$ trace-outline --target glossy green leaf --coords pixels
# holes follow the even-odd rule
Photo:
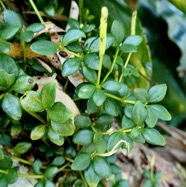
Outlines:
[[[33,38],[34,34],[34,32],[27,30],[23,32],[21,32],[20,37],[21,40],[26,42],[30,42]]]
[[[170,114],[164,106],[156,104],[152,105],[150,105],[148,106],[158,118],[163,120],[167,121],[171,120],[171,115]]]
[[[129,135],[132,139],[137,138],[139,136],[140,132],[138,128],[133,128]]]
[[[80,29],[80,24],[78,20],[71,18],[69,18],[68,21],[68,23],[71,29]]]
[[[118,106],[113,100],[109,99],[107,99],[104,103],[103,109],[104,107],[104,112],[108,114],[113,116],[117,116],[119,112]]]
[[[35,79],[34,79],[31,77],[27,75],[21,75],[20,77],[19,75],[12,87],[12,90],[18,93],[22,93],[22,94],[26,92],[27,91],[31,90],[35,85],[36,83]]]
[[[89,116],[87,115],[78,115],[77,117],[76,115],[74,122],[77,127],[86,128],[84,127],[89,127],[91,124],[91,120]]]
[[[59,146],[62,146],[64,143],[64,137],[57,134],[50,128],[48,130],[48,137],[51,142]]]
[[[7,170],[11,168],[13,163],[13,162],[9,157],[5,155],[3,159],[1,160],[0,169],[5,170]]]
[[[51,83],[47,83],[42,89],[40,95],[41,93],[41,100],[42,104],[45,109],[48,109],[52,107],[55,101],[56,95],[56,83],[54,82],[49,82]]]
[[[12,125],[10,132],[11,136],[14,137],[18,136],[22,131],[23,129],[21,124],[20,123],[16,123]]]
[[[137,101],[134,106],[133,110],[132,111],[132,118],[134,122],[138,125],[142,125],[144,122],[147,116],[147,111],[145,107],[144,106],[141,101]]]
[[[0,179],[0,186],[7,187],[8,187],[9,183],[8,185],[8,182],[6,178],[6,175],[5,174],[1,174]]]
[[[81,62],[80,58],[74,57],[75,58],[70,58],[66,59],[62,67],[62,76],[63,76],[65,77],[70,75],[78,71],[80,67],[81,63]]]
[[[104,154],[107,149],[107,140],[105,140],[103,136],[98,134],[95,134],[94,137],[93,141],[94,143],[95,148],[97,152],[97,153],[101,153],[102,154],[103,152]]]
[[[41,170],[40,172],[42,166],[42,162],[38,159],[36,159],[33,164],[32,167],[33,170],[35,174],[42,174]]]
[[[99,111],[100,107],[97,106],[94,102],[92,98],[90,98],[87,103],[87,110],[90,114],[97,113],[95,112]]]
[[[46,26],[44,24],[38,23],[35,22],[35,23],[30,24],[26,29],[27,31],[31,31],[35,33],[40,31],[44,29],[45,29]]]
[[[13,184],[14,183],[18,180],[18,176],[17,169],[15,168],[10,168],[7,173],[6,178],[9,184]]]
[[[14,77],[17,77],[19,73],[19,70],[17,65],[14,60],[14,59],[9,56],[5,54],[0,54],[0,69],[6,70],[5,71],[9,74],[14,74]]]
[[[78,93],[78,96],[81,98],[86,99],[90,98],[93,94],[96,88],[94,85],[90,84],[84,84],[80,89]]]
[[[97,80],[97,75],[96,71],[93,70],[88,68],[85,66],[82,68],[82,73],[86,80],[90,82],[90,83],[94,83],[95,84]]]
[[[93,24],[88,25],[90,24],[88,24],[84,24],[86,25],[82,25],[84,26],[80,29],[85,33],[87,33],[92,31],[97,27]]]
[[[55,14],[55,6],[54,8],[53,4],[45,4],[47,5],[43,7],[44,12],[48,15],[50,16],[54,16]]]
[[[7,40],[12,39],[16,34],[18,32],[19,28],[20,27],[14,26],[9,26],[5,28],[2,32],[0,37],[2,38],[0,39]]]
[[[0,81],[1,79],[0,84],[0,90],[3,91],[7,90],[14,82],[15,80],[15,75],[13,74],[8,74],[5,70],[1,69],[0,70]]]
[[[58,170],[59,169],[55,166],[51,166],[46,169],[44,174],[46,178],[52,178],[57,174]]]
[[[116,132],[111,135],[110,136],[108,140],[107,150],[110,151],[111,151],[118,142],[123,139],[123,134],[120,132]],[[119,147],[118,145],[118,148],[121,147],[121,143]]]
[[[137,100],[139,100],[143,103],[145,103],[147,100],[147,90],[143,88],[135,88],[134,91],[134,96],[135,96]]]
[[[13,149],[13,151],[17,154],[23,154],[27,152],[32,146],[32,144],[28,142],[19,142],[21,143],[17,143]]]
[[[167,89],[167,88],[166,84],[159,84],[161,85],[156,85],[150,88],[150,90],[148,92],[148,101],[149,103],[153,103],[162,101],[165,96]]]
[[[1,53],[8,53],[10,50],[10,44],[8,42],[2,41],[0,43],[0,49]]]
[[[19,27],[20,30],[22,27],[22,21],[21,16],[17,13],[11,10],[7,9],[3,11],[3,18],[6,24],[10,26],[15,26]]]
[[[7,93],[4,97],[2,103],[2,108],[5,113],[10,117],[15,120],[20,120],[22,116],[22,109],[19,98],[18,97],[13,95],[9,93]]]
[[[22,104],[23,109],[29,112],[39,112],[44,110],[44,108],[41,101],[41,95],[38,93],[34,91],[27,91],[22,97],[20,101],[21,101],[21,106]]]
[[[102,178],[109,178],[111,175],[111,170],[110,166],[108,162],[105,158],[99,156],[95,156],[93,159],[93,166],[94,170],[96,173],[98,175]]]
[[[150,105],[148,106],[147,107],[147,117],[145,121],[148,127],[153,128],[156,124],[158,120],[158,117],[151,107],[151,105]]]
[[[139,144],[144,144],[145,142],[145,141],[144,137],[143,137],[141,132],[138,133],[137,131],[137,135],[139,135],[135,138],[132,138],[133,134],[132,137],[130,134],[130,136],[134,142],[141,143]],[[134,133],[136,133],[135,131]]]
[[[93,131],[89,129],[81,129],[79,130],[75,133],[73,137],[73,141],[75,144],[84,145],[90,145],[88,144],[92,143],[93,139]]]
[[[52,55],[56,53],[59,47],[56,43],[50,41],[44,40],[41,40],[37,41],[31,44],[30,49],[31,47],[31,50],[39,54],[44,55]]]
[[[66,46],[71,43],[75,41],[79,40],[79,39],[84,37],[85,39],[86,35],[84,34],[85,33],[77,29],[73,29],[69,31],[64,35],[62,42],[64,46]]]
[[[137,52],[137,46],[142,42],[143,38],[141,36],[137,35],[131,35],[133,36],[128,36],[125,40],[120,48],[123,52],[128,53],[132,53]]]
[[[86,55],[85,54],[84,61],[85,65],[89,68],[94,70],[98,70],[99,68],[99,56],[95,53],[90,53]]]
[[[39,180],[37,183],[36,183],[34,187],[44,187],[45,186],[45,182],[44,179]]]
[[[123,27],[120,23],[119,21],[115,20],[114,21],[112,24],[111,29],[112,36],[113,35],[118,43],[118,45],[123,41],[125,34],[124,28]]]
[[[70,136],[74,133],[75,129],[74,125],[73,124],[71,119],[69,120],[68,120],[60,124],[56,123],[52,121],[51,122],[51,127],[53,131],[57,134],[61,136]]]
[[[124,115],[122,118],[122,120],[121,124],[123,129],[130,129],[135,127],[136,125],[133,120],[129,118]]]
[[[132,113],[134,106],[135,105],[129,104],[125,104],[124,109],[124,114],[127,116],[125,117],[132,118]]]
[[[89,153],[81,152],[83,153],[78,154],[75,158],[71,166],[71,169],[77,171],[82,171],[88,168],[89,166],[91,161],[91,157]]]
[[[45,186],[43,187],[56,187],[56,186],[52,180],[50,179],[45,179]]]
[[[90,187],[97,187],[99,182],[101,179],[95,172],[93,167],[91,164],[90,167],[84,172],[85,178],[87,182]]]
[[[144,138],[146,141],[147,142],[154,145],[164,146],[166,143],[163,137],[156,129],[146,128],[142,131],[142,134]]]
[[[67,45],[69,46],[65,47],[70,51],[77,53],[82,53],[83,51],[83,49],[81,45],[78,41],[74,42],[73,42]]]
[[[41,139],[44,135],[46,130],[46,127],[43,125],[39,125],[35,127],[31,130],[30,138],[33,140],[37,140]]]
[[[122,88],[121,87],[121,86],[120,82],[118,82],[114,80],[109,80],[107,81],[102,84],[102,88],[103,88],[109,91],[117,91]]]
[[[104,102],[106,99],[106,95],[104,91],[102,89],[98,88],[98,90],[97,88],[93,94],[92,98],[94,102],[97,106],[101,106]]]
[[[49,119],[54,122],[60,124],[64,123],[65,122],[71,118],[72,117],[72,113],[64,104],[60,102],[56,102],[47,112],[48,112]]]
[[[86,50],[89,50],[92,54],[94,52],[98,52],[99,51],[100,39],[101,38],[94,38],[92,42],[91,44],[90,42],[89,48]],[[112,45],[114,41],[114,37],[110,35],[107,35],[106,40],[106,49],[107,49]],[[86,43],[85,44],[86,46]]]
[[[51,165],[58,166],[62,166],[65,162],[65,158],[62,156],[56,156],[52,162]]]
[[[113,122],[114,121],[113,116],[107,114],[103,114],[99,116],[98,116],[95,122],[96,123],[96,127],[100,129],[99,130],[105,131],[109,129],[111,126]]]

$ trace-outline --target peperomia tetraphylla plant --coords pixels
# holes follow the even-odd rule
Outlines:
[[[0,24],[0,100],[1,104],[0,129],[0,142],[3,146],[0,150],[0,186],[5,187],[15,182],[20,177],[34,178],[38,180],[34,187],[63,186],[76,186],[89,187],[103,186],[105,178],[110,186],[127,186],[127,182],[121,178],[121,169],[115,164],[117,151],[121,149],[127,156],[130,152],[134,142],[151,144],[161,146],[166,145],[163,136],[154,128],[158,120],[170,120],[171,116],[163,105],[157,104],[163,100],[168,87],[164,84],[153,86],[149,89],[137,87],[136,81],[141,75],[136,67],[130,63],[131,56],[137,52],[139,46],[144,39],[142,35],[136,35],[136,20],[137,12],[133,11],[131,22],[131,35],[127,36],[121,23],[116,20],[112,23],[111,30],[107,34],[107,24],[108,10],[104,6],[101,11],[100,28],[96,29],[94,25],[84,25],[73,19],[69,20],[70,29],[64,34],[60,35],[60,40],[57,44],[47,39],[38,38],[37,33],[46,28],[43,21],[24,27],[20,16],[11,10],[3,10],[3,20]],[[45,72],[49,77],[56,73],[66,82],[66,89],[76,78],[76,86],[65,92],[75,101],[78,112],[74,114],[70,104],[55,99],[59,84],[56,80],[49,82],[41,87],[39,92],[34,88],[38,80],[34,77],[33,66],[35,71]],[[28,46],[30,47],[29,52],[36,57],[40,55],[45,56],[53,55],[60,51],[71,56],[63,62],[60,75],[53,67],[51,72],[43,71],[42,66],[36,66],[34,61],[28,61]],[[11,48],[10,42],[15,38],[21,42],[23,56],[22,63],[10,54]],[[30,174],[19,173],[13,165],[13,159],[27,165],[33,170]],[[25,160],[30,153],[34,157],[32,161]],[[69,78],[75,74],[74,79]]]

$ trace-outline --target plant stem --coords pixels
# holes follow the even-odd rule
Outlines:
[[[21,44],[23,51],[23,57],[24,63],[26,63],[26,59],[25,48],[25,41],[22,41],[21,39]]]
[[[75,52],[70,51],[63,46],[61,44],[60,49],[61,50],[74,56],[82,59],[83,58],[83,54],[73,53]]]
[[[2,93],[0,96],[0,100],[3,98],[6,93]]]
[[[110,68],[106,75],[102,81],[101,84],[105,82],[108,77],[113,70],[114,66],[116,62],[117,57],[119,52],[119,48],[117,47],[115,54],[114,59]]]
[[[103,57],[105,53],[106,47],[106,41],[107,29],[107,25],[108,9],[105,7],[104,6],[101,10],[100,28],[100,38],[99,53],[99,64],[98,77],[97,81],[96,86],[99,87],[100,83],[101,74],[103,61]]]
[[[129,53],[125,62],[124,67],[125,69],[127,66],[129,61],[132,54],[133,53]]]
[[[131,27],[131,35],[135,35],[136,25],[137,12],[135,9],[132,14]]]
[[[42,24],[43,22],[44,24],[44,21],[39,12],[34,2],[32,1],[34,0],[29,0],[30,3],[35,12],[38,17],[38,18]]]
[[[6,8],[2,0],[0,0],[0,3],[4,10],[6,9]]]
[[[9,172],[6,170],[1,170],[0,168],[0,173],[7,174]]]
[[[126,104],[126,103],[129,104],[135,104],[135,101],[130,100],[126,100],[122,98],[116,96],[108,93],[106,93],[106,97],[107,96],[114,99]]]
[[[83,182],[85,187],[88,187],[87,183],[84,176],[81,171],[79,172]]]
[[[47,124],[45,120],[39,115],[36,113],[32,113],[34,112],[27,111],[27,113],[28,113],[33,116],[33,117],[37,119],[41,122],[46,125]]]
[[[15,160],[16,160],[24,164],[26,164],[32,166],[33,164],[33,163],[23,159],[19,158],[15,156],[11,156],[12,159]]]
[[[44,178],[44,175],[36,175],[28,174],[18,173],[19,178],[20,177],[31,178],[40,179]]]
[[[62,171],[68,166],[69,166],[69,163],[66,164],[60,168],[58,169],[58,173]]]

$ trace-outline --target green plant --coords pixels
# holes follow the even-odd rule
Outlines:
[[[0,150],[0,183],[2,187],[15,182],[19,176],[39,179],[35,187],[54,186],[68,186],[72,184],[76,186],[102,186],[104,179],[109,179],[110,186],[127,186],[127,182],[121,178],[121,170],[115,163],[117,150],[124,149],[127,156],[132,148],[133,142],[143,143],[147,142],[154,145],[165,146],[165,138],[154,128],[158,120],[170,120],[171,116],[164,106],[158,103],[162,101],[168,88],[165,84],[155,85],[150,88],[140,86],[143,78],[137,67],[130,63],[131,56],[137,53],[139,47],[145,40],[144,36],[136,33],[136,10],[132,14],[130,34],[126,34],[122,24],[116,20],[112,23],[110,30],[107,34],[107,23],[108,11],[105,6],[101,10],[100,28],[96,29],[95,25],[84,24],[72,19],[69,20],[70,29],[64,34],[60,34],[60,44],[52,42],[47,34],[42,37],[35,35],[44,29],[46,25],[33,1],[29,0],[41,22],[32,24],[24,27],[20,15],[12,10],[7,9],[3,11],[3,20],[0,24],[0,88],[1,114],[0,121],[1,132],[0,143],[4,146]],[[57,81],[52,81],[46,84],[37,92],[35,88],[37,80],[34,76],[44,72],[50,77],[58,71],[53,68],[50,73],[34,62],[34,57],[53,55],[60,50],[72,56],[63,63],[60,76],[65,82],[64,91],[71,96],[78,108],[79,114],[74,115],[71,107],[56,99],[56,94],[58,87]],[[19,173],[13,165],[12,160],[16,160],[31,167],[33,173],[27,174]],[[76,72],[81,83],[72,90],[67,88],[72,85],[69,83],[70,77]],[[23,57],[18,59],[10,53],[16,43],[20,43]],[[34,161],[26,161],[26,154],[33,151]],[[35,56],[30,58],[30,53]]]
[[[162,180],[163,174],[160,172],[156,172],[155,174],[154,170],[155,156],[153,156],[150,164],[150,170],[145,169],[144,172],[146,179],[144,185],[144,187],[159,187],[161,186],[160,183],[161,178]]]

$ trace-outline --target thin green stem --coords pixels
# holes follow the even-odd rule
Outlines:
[[[3,98],[6,93],[2,93],[4,94],[0,94],[0,100]]]
[[[64,171],[64,170],[68,165],[69,167],[69,163],[66,164],[60,168],[58,169],[58,173],[62,171]]]
[[[0,168],[0,173],[7,174],[9,172],[6,170],[1,170]]]
[[[114,57],[112,64],[109,70],[102,81],[101,84],[105,82],[110,74],[113,70],[114,66],[116,62],[117,57],[119,52],[119,47],[117,47]]]
[[[83,54],[81,54],[75,53],[67,49],[63,46],[61,44],[60,49],[61,50],[74,56],[82,59],[83,58]]]
[[[23,159],[19,158],[15,156],[11,156],[12,159],[15,160],[16,160],[24,164],[26,164],[32,166],[33,164],[33,163]]]
[[[34,0],[29,0],[30,3],[35,12],[38,17],[38,18],[42,24],[43,22],[44,24],[44,21],[39,12],[34,2],[32,1]]]
[[[46,125],[47,123],[44,118],[43,118],[39,115],[36,113],[32,113],[34,112],[27,111],[27,113],[28,113],[34,117],[34,118],[38,119],[41,123]]]
[[[26,62],[26,58],[25,47],[25,41],[22,41],[21,39],[21,44],[23,51],[23,56],[24,64]]]
[[[6,8],[2,0],[0,0],[0,3],[4,10],[6,9]]]
[[[86,181],[84,176],[81,171],[79,172],[83,182],[85,187],[88,187],[88,185]]]
[[[124,67],[125,68],[126,68],[129,62],[130,58],[132,54],[133,53],[129,53],[125,62]]]
[[[135,101],[129,100],[124,99],[108,93],[106,93],[106,96],[114,99],[126,104],[126,103],[129,104],[135,104]]]
[[[44,175],[36,175],[28,174],[18,173],[19,178],[20,177],[29,178],[41,179],[44,178]]]

